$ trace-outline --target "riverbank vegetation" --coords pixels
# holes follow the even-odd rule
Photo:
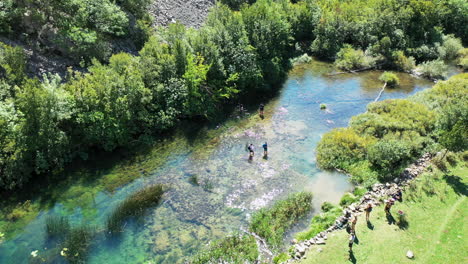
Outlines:
[[[249,226],[249,231],[254,233],[266,242],[270,248],[275,250],[282,247],[285,233],[300,219],[310,213],[312,206],[313,193],[305,192],[300,192],[291,195],[284,199],[277,202],[270,207],[261,209],[253,214]],[[190,263],[217,263],[221,260],[231,263],[239,263],[252,262],[258,259],[259,253],[255,238],[251,235],[234,235],[225,238],[215,243],[192,258]]]
[[[438,83],[431,89],[419,93],[407,99],[389,100],[369,104],[366,113],[355,116],[351,119],[349,127],[335,129],[324,135],[317,148],[317,161],[321,167],[327,169],[338,168],[349,172],[354,182],[365,186],[369,186],[378,181],[385,181],[392,180],[399,175],[406,166],[425,152],[435,152],[444,148],[455,151],[465,151],[468,147],[467,123],[468,74],[461,74],[451,78],[447,81]]]
[[[440,155],[434,158],[439,165],[434,164],[403,190],[403,202],[398,202],[392,207],[391,211],[395,216],[399,210],[404,214],[407,222],[406,227],[400,227],[396,224],[389,224],[385,215],[383,205],[376,207],[370,215],[370,224],[360,217],[356,226],[356,234],[359,242],[353,245],[353,254],[351,260],[356,262],[377,263],[384,261],[383,263],[405,263],[409,261],[416,263],[458,263],[467,258],[466,243],[466,224],[467,212],[464,208],[468,205],[467,195],[468,173],[467,153],[448,153],[449,158]],[[313,247],[307,254],[305,259],[300,263],[349,263],[350,259],[348,252],[348,235],[344,229],[328,236],[326,245]],[[409,249],[414,253],[414,260],[407,259],[406,254]],[[440,162],[445,165],[443,170],[439,169]]]
[[[147,208],[158,205],[165,191],[165,187],[159,184],[147,186],[142,189],[131,195],[118,205],[110,215],[107,219],[106,226],[108,234],[114,235],[122,231],[122,227],[125,220],[131,217],[137,218],[143,216]]]
[[[272,247],[278,247],[282,245],[284,235],[287,230],[301,218],[310,212],[312,208],[312,200],[313,196],[312,193],[300,192],[301,193],[294,194],[283,200],[277,202],[270,208],[261,209],[254,214],[250,222],[250,230],[266,240]]]
[[[138,56],[122,53],[107,56],[100,49],[115,36],[128,36],[130,15],[143,19],[143,11],[148,1],[91,4],[82,9],[85,2],[36,4],[8,2],[3,8],[11,11],[2,16],[2,21],[10,35],[25,30],[52,47],[66,43],[64,52],[77,58],[85,54],[91,63],[85,72],[71,72],[64,79],[54,75],[44,75],[41,81],[27,77],[25,73],[25,56],[21,49],[1,44],[0,51],[1,79],[0,118],[1,127],[0,136],[0,187],[9,190],[21,187],[33,177],[56,174],[71,160],[85,159],[94,151],[111,151],[121,147],[150,142],[175,125],[181,119],[211,119],[223,111],[223,106],[254,94],[270,94],[280,86],[291,66],[290,58],[307,52],[325,59],[338,58],[337,64],[347,69],[383,64],[385,67],[408,71],[414,63],[423,63],[420,68],[423,74],[433,78],[445,76],[437,60],[449,60],[459,56],[462,42],[466,43],[466,5],[459,1],[353,1],[349,2],[304,0],[293,3],[286,1],[260,0],[243,6],[236,12],[221,4],[214,7],[201,30],[188,29],[177,23],[145,34],[147,40]],[[77,11],[84,20],[75,19],[80,16],[57,15]]]
[[[233,235],[214,242],[207,247],[209,248],[199,253],[188,262],[192,264],[217,263],[254,263],[258,258],[259,254],[256,242],[254,237],[250,235]]]

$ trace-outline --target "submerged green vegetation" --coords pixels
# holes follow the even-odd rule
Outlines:
[[[456,151],[465,151],[468,146],[468,122],[467,118],[468,108],[468,74],[460,74],[444,82],[440,82],[431,89],[417,94],[409,99],[389,100],[369,104],[366,113],[353,117],[348,128],[338,128],[324,135],[317,148],[317,161],[320,166],[327,169],[336,168],[342,169],[350,173],[354,182],[368,186],[378,181],[391,180],[398,176],[406,166],[425,152],[434,152],[444,148]]]
[[[457,154],[449,152],[444,158],[442,154],[433,159],[438,163],[431,166],[403,190],[403,202],[397,202],[390,210],[398,222],[398,211],[402,211],[406,219],[406,226],[388,224],[384,211],[384,206],[375,207],[370,216],[370,225],[360,216],[356,226],[356,232],[359,242],[353,245],[353,257],[355,262],[377,263],[459,263],[468,257],[466,247],[468,241],[466,237],[467,227],[466,223],[467,213],[468,167],[467,152],[462,152]],[[349,263],[351,258],[348,252],[348,235],[344,229],[328,236],[327,245],[317,246],[308,251],[306,259],[300,263]],[[414,260],[407,259],[406,254],[409,249],[414,253]],[[442,163],[443,170],[439,169],[440,163]],[[320,253],[316,248],[321,248]]]
[[[214,242],[205,250],[199,253],[190,260],[189,263],[194,264],[217,263],[227,262],[228,263],[251,263],[255,262],[258,258],[259,254],[256,242],[254,237],[250,235],[233,235]]]
[[[137,218],[143,216],[147,209],[154,206],[158,205],[165,191],[165,187],[159,184],[147,186],[133,194],[127,198],[117,206],[107,219],[106,226],[108,234],[116,234],[122,232],[122,228],[124,221],[130,217],[134,217]]]
[[[278,201],[270,207],[261,209],[253,214],[252,218],[249,225],[249,230],[262,238],[275,250],[282,247],[285,233],[299,220],[311,212],[312,206],[312,201],[313,195],[309,192],[299,192],[288,196],[287,198]],[[190,263],[217,263],[221,261],[226,261],[229,263],[251,263],[258,260],[259,252],[255,238],[251,235],[232,235],[213,243],[206,249],[192,258]]]
[[[450,0],[428,1],[335,1],[317,1],[307,0],[291,2],[287,0],[233,1],[226,2],[240,11],[234,11],[220,3],[211,11],[204,26],[198,30],[188,29],[180,24],[172,24],[167,28],[159,28],[153,32],[147,28],[145,11],[148,1],[103,1],[90,3],[84,0],[36,4],[7,1],[2,7],[0,24],[5,25],[3,35],[12,36],[25,31],[53,50],[64,48],[63,53],[75,58],[86,55],[84,59],[92,62],[85,72],[71,72],[63,79],[55,75],[44,75],[41,81],[27,77],[25,55],[20,47],[0,46],[0,162],[0,188],[8,190],[19,188],[32,179],[59,173],[66,163],[79,159],[85,160],[96,151],[107,151],[151,142],[183,119],[212,119],[238,100],[256,94],[271,95],[281,84],[291,66],[290,58],[307,53],[326,59],[338,58],[337,64],[347,70],[375,65],[409,72],[417,62],[423,75],[433,78],[446,76],[439,64],[443,60],[457,59],[463,64],[462,44],[467,42],[466,28],[467,8],[463,1]],[[145,41],[138,56],[122,53],[109,56],[103,50],[114,37],[126,36],[135,39],[134,33],[139,31]],[[129,23],[130,13],[137,19],[137,23]],[[132,29],[130,25],[143,28],[139,30]],[[66,16],[71,12],[76,15]]]
[[[289,228],[293,225],[301,218],[308,214],[312,208],[312,200],[313,196],[312,193],[305,192],[301,192],[291,195],[285,199],[277,202],[270,208],[261,209],[252,216],[249,229],[267,241],[272,247],[278,247],[282,245],[284,235]]]

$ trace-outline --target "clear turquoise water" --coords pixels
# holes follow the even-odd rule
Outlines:
[[[45,257],[55,245],[46,239],[44,225],[46,217],[50,215],[67,215],[75,225],[82,223],[94,225],[98,230],[102,230],[106,218],[115,207],[130,194],[150,183],[167,183],[172,187],[164,197],[164,202],[158,207],[150,210],[143,222],[128,222],[123,233],[119,239],[109,239],[99,232],[91,247],[87,263],[181,263],[210,241],[224,236],[247,226],[251,213],[293,192],[305,190],[314,192],[314,207],[316,211],[323,201],[337,202],[344,192],[352,189],[346,176],[336,172],[322,171],[316,167],[314,150],[322,135],[333,128],[346,126],[351,116],[364,112],[367,104],[375,99],[382,85],[378,80],[380,71],[330,76],[323,75],[334,70],[328,63],[315,62],[309,65],[299,66],[292,70],[279,96],[266,105],[266,119],[262,120],[255,116],[241,126],[229,128],[215,139],[217,144],[206,145],[207,155],[199,155],[195,146],[176,149],[165,163],[147,176],[139,178],[111,193],[101,191],[92,197],[91,209],[82,210],[79,202],[69,201],[66,206],[58,202],[48,210],[44,210],[16,236],[0,245],[0,263],[27,263],[31,260],[30,252],[39,249],[39,257],[50,263],[60,263],[64,261],[60,256]],[[386,90],[381,99],[402,98],[431,86],[430,82],[415,79],[408,75],[400,74],[402,85],[398,89]],[[245,147],[246,143],[254,143],[256,151],[255,157],[250,162]],[[270,146],[268,160],[261,157],[261,146],[266,140]],[[189,177],[197,175],[200,185],[190,184]],[[320,110],[320,103],[327,104],[327,110]],[[307,220],[297,226],[303,226]]]

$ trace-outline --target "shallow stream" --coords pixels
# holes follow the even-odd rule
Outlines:
[[[346,126],[352,116],[364,112],[367,104],[376,98],[382,86],[378,79],[381,72],[377,71],[331,76],[326,75],[334,70],[329,63],[314,62],[308,65],[297,66],[292,70],[279,95],[265,106],[265,119],[260,119],[256,113],[239,116],[239,121],[225,123],[218,129],[222,130],[200,146],[196,143],[171,143],[168,158],[159,165],[112,192],[101,190],[93,192],[96,186],[80,186],[80,197],[87,197],[85,206],[80,198],[64,201],[59,199],[40,213],[13,237],[0,245],[0,263],[28,263],[34,250],[38,250],[39,257],[45,257],[47,250],[53,246],[46,238],[44,224],[48,215],[60,215],[69,217],[74,225],[85,223],[93,225],[102,230],[107,216],[125,198],[145,185],[153,183],[168,183],[172,188],[165,194],[163,204],[151,210],[142,222],[130,222],[125,227],[125,231],[119,239],[110,239],[101,234],[96,237],[88,256],[88,263],[171,263],[180,263],[210,241],[247,227],[250,214],[291,193],[304,190],[313,192],[315,213],[323,201],[338,202],[343,193],[353,188],[345,175],[335,172],[322,171],[316,167],[315,148],[322,135],[333,128]],[[380,100],[392,98],[402,98],[431,86],[431,82],[417,79],[405,74],[399,74],[401,85],[396,89],[386,89]],[[253,143],[256,151],[253,160],[248,161],[247,143]],[[268,159],[263,157],[261,145],[268,141],[269,149]],[[327,105],[327,110],[319,110],[322,103]],[[57,256],[54,263],[64,259]],[[143,164],[151,163],[151,156]],[[131,166],[138,168],[138,163]]]

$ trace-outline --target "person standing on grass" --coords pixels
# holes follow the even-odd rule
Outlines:
[[[355,234],[355,228],[357,221],[357,215],[354,215],[354,216],[351,223],[351,233]]]
[[[393,198],[390,198],[387,202],[385,206],[385,211],[386,215],[392,214],[390,212],[391,207],[393,206],[394,202]]]
[[[366,222],[369,222],[369,217],[370,213],[372,210],[372,204],[370,203],[368,203],[366,209],[365,207],[366,217]]]
[[[351,232],[349,238],[348,244],[349,248],[349,252],[352,253],[352,249],[355,239],[355,233],[353,232]]]

